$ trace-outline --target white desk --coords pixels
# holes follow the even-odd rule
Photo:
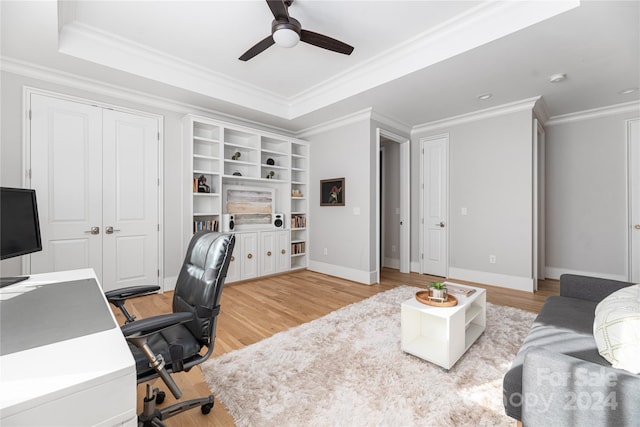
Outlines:
[[[133,426],[137,425],[136,408],[136,374],[134,360],[92,269],[32,275],[28,280],[0,289],[0,317],[2,332],[0,338],[0,426],[52,426]],[[70,294],[70,290],[80,291]],[[63,298],[56,301],[58,295]]]

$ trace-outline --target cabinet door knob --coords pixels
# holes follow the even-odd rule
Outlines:
[[[640,230],[640,224],[637,224],[633,227],[637,230]]]
[[[271,251],[267,251],[267,256],[271,256],[272,252],[271,254]]]
[[[235,261],[235,257],[233,256],[231,256],[230,260],[231,262]]]
[[[247,256],[248,259],[252,259],[252,255],[250,252]]]
[[[281,254],[284,254],[282,255],[286,254],[286,250],[284,249],[283,249],[281,250]]]

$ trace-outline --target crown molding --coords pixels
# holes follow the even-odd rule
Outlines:
[[[59,52],[184,89],[260,111],[269,113],[284,118],[289,118],[290,113],[289,101],[284,97],[193,63],[187,62],[179,58],[134,42],[116,35],[79,22],[75,21],[65,25],[59,33],[58,48]]]
[[[413,127],[411,134],[413,136],[417,134],[443,128],[486,119],[516,112],[527,110],[533,110],[536,104],[541,98],[540,96],[530,98],[493,107],[440,120],[419,125]]]
[[[302,130],[295,133],[296,138],[306,138],[321,133],[363,121],[371,121],[373,112],[372,108],[368,108],[353,113],[349,115],[325,122]]]
[[[389,127],[398,131],[405,133],[406,135],[410,135],[412,127],[407,124],[391,118],[380,113],[375,111],[372,111],[371,119]]]
[[[577,0],[564,0],[562,1],[525,2],[513,1],[495,1],[484,3],[429,30],[362,63],[324,81],[298,94],[291,99],[291,119],[300,116],[437,63],[510,34],[576,7],[581,3]]]
[[[235,79],[196,64],[188,63],[178,58],[118,36],[81,23],[76,20],[73,1],[59,3],[59,52],[114,68],[279,117],[291,120],[312,112],[500,38],[578,6],[579,0],[532,2],[506,1],[487,1],[365,61],[325,80],[291,97],[285,97]]]
[[[211,119],[230,122],[237,125],[258,128],[283,135],[294,136],[291,130],[270,125],[214,110],[158,96],[154,94],[138,91],[92,79],[79,75],[37,65],[5,56],[0,56],[0,71],[6,72],[49,83],[89,92],[94,94],[111,97],[145,106],[182,114],[197,114],[206,115]]]
[[[638,117],[640,117],[640,101],[632,101],[630,102],[622,103],[578,112],[555,116],[551,117],[545,124],[545,126],[550,126],[600,118],[618,114],[621,114],[635,112]]]

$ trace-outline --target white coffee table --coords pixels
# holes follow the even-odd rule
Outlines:
[[[486,328],[486,289],[444,282],[448,285],[462,289],[475,290],[470,296],[454,294],[459,303],[453,307],[435,307],[421,303],[414,297],[402,303],[401,308],[401,347],[403,351],[438,365],[446,369],[450,369],[478,338]]]

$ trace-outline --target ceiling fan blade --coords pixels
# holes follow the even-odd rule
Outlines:
[[[301,41],[311,44],[315,46],[329,50],[347,55],[350,55],[354,49],[353,47],[347,44],[327,36],[317,33],[302,29],[301,32]]]
[[[284,1],[285,0],[266,0],[271,11],[273,15],[276,20],[283,20],[288,21],[289,17],[288,8]]]
[[[272,36],[269,35],[245,52],[239,59],[239,60],[243,61],[247,61],[265,50],[271,46],[275,43]]]

